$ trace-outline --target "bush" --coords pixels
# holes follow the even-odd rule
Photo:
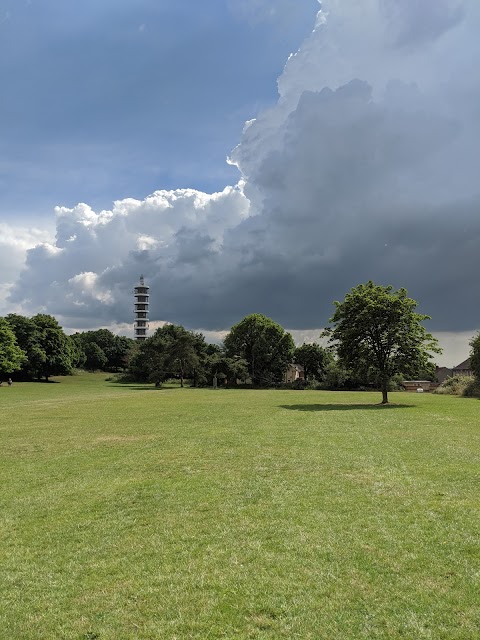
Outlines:
[[[475,385],[475,378],[471,376],[461,376],[457,375],[446,379],[441,386],[436,389],[433,393],[447,395],[453,395],[462,396],[466,395],[466,390]]]
[[[475,378],[465,387],[463,394],[466,397],[471,397],[480,398],[480,380],[479,380]]]

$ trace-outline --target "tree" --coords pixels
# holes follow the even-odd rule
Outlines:
[[[220,378],[227,381],[233,381],[234,383],[238,380],[245,381],[248,377],[248,363],[243,359],[237,356],[238,357],[229,358],[221,348],[217,348],[212,354],[208,356],[208,367],[211,379],[215,378]]]
[[[336,347],[341,362],[355,370],[368,370],[382,387],[382,404],[388,403],[388,385],[391,378],[396,374],[410,375],[419,369],[426,368],[433,353],[441,353],[438,343],[425,329],[421,323],[430,317],[415,312],[417,305],[415,300],[407,297],[407,292],[404,288],[394,291],[392,286],[381,286],[369,281],[350,290],[343,302],[335,301],[336,310],[330,321],[334,326],[328,329],[324,333]]]
[[[69,346],[71,358],[72,367],[76,368],[81,369],[85,366],[86,359],[84,342],[83,342],[81,333],[76,333],[68,336]]]
[[[194,380],[194,386],[202,376],[207,356],[207,347],[203,334],[192,332],[179,325],[168,324],[156,330],[154,335],[136,346],[129,359],[128,370],[131,376],[137,380],[154,382],[158,386],[171,375],[178,376],[183,387],[185,377],[191,375]]]
[[[471,363],[471,368],[476,379],[480,382],[480,333],[475,337],[474,337],[470,343],[471,349],[470,357]]]
[[[67,375],[71,373],[72,365],[72,359],[69,341],[56,319],[52,316],[44,314],[38,314],[32,318],[39,332],[38,344],[45,354],[45,360],[38,372],[37,377],[44,376],[47,381],[51,375]]]
[[[90,342],[85,345],[84,349],[85,357],[85,365],[86,369],[90,371],[103,370],[107,364],[108,360],[103,350],[96,342]]]
[[[4,318],[0,318],[0,373],[7,375],[12,373],[21,369],[23,363],[25,362],[26,358],[24,351],[18,346],[15,335],[9,324]]]
[[[293,357],[295,363],[303,366],[305,379],[308,380],[310,376],[319,380],[322,376],[328,363],[332,361],[333,358],[331,352],[316,343],[304,344],[301,346],[296,348]]]
[[[184,330],[184,332],[177,336],[175,340],[171,341],[167,346],[166,351],[166,361],[170,369],[176,373],[179,373],[180,377],[181,387],[184,388],[184,377],[187,372],[194,372],[199,365],[200,361],[195,349],[195,341],[194,337],[191,333]]]
[[[271,319],[261,314],[251,314],[234,326],[226,337],[224,343],[227,357],[233,358],[237,356],[247,361],[249,374],[254,384],[264,385],[277,381],[281,381],[288,366],[291,362],[295,346],[291,334],[287,332],[278,324]]]
[[[135,344],[133,339],[122,336],[117,336],[107,329],[100,329],[98,330],[90,331],[74,334],[74,338],[77,344],[85,350],[87,344],[96,344],[103,352],[106,357],[106,361],[102,368],[111,371],[117,371],[126,367],[128,356]]]
[[[40,378],[44,369],[46,361],[46,354],[42,344],[42,335],[40,330],[32,319],[26,317],[18,314],[9,314],[6,318],[15,335],[18,345],[25,353],[26,357],[21,369],[22,375],[28,378]]]

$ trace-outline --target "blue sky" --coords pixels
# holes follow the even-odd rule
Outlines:
[[[480,161],[480,3],[476,0],[323,0],[321,5],[315,0],[208,0],[193,3],[169,0],[0,0],[0,313],[53,313],[68,331],[105,326],[132,335],[132,288],[142,272],[152,288],[152,324],[171,321],[218,336],[250,312],[264,313],[294,332],[297,341],[316,339],[332,314],[333,304],[352,287],[368,280],[407,288],[446,349],[442,364],[456,364],[468,356],[468,341],[480,327],[480,187],[477,174]]]
[[[276,14],[260,10],[260,3],[238,0],[205,0],[197,3],[178,0],[26,0],[0,1],[0,72],[2,91],[0,106],[0,218],[51,216],[54,205],[72,206],[82,200],[97,208],[109,207],[114,199],[128,197],[142,198],[156,189],[191,187],[206,191],[218,190],[238,179],[238,172],[224,160],[238,142],[244,122],[277,98],[276,80],[289,56],[312,28],[318,5],[314,0],[291,2],[280,3]]]

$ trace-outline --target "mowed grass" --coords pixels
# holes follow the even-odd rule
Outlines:
[[[392,406],[379,407],[380,394],[285,391],[166,389],[108,383],[103,375],[84,375],[63,379],[60,384],[20,384],[0,389],[0,472],[1,494],[0,565],[0,638],[9,640],[250,639],[474,639],[480,637],[480,404],[479,400],[416,394],[391,394]]]

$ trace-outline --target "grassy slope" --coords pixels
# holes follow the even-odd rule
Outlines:
[[[0,637],[21,640],[82,639],[86,640],[173,639],[354,639],[391,638],[474,639],[480,636],[479,477],[480,429],[479,400],[411,394],[391,394],[396,407],[377,407],[378,394],[276,391],[167,389],[115,386],[92,374],[63,380],[60,384],[20,384],[0,389],[0,478],[1,490],[0,566]]]

